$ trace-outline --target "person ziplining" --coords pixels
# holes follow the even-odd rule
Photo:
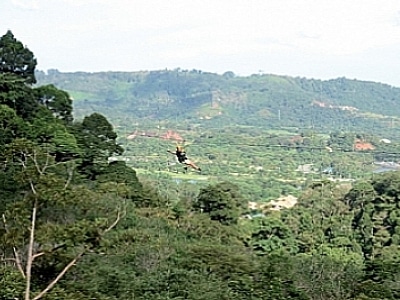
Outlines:
[[[188,166],[198,171],[201,171],[201,168],[196,165],[190,160],[187,158],[186,153],[183,147],[178,145],[176,148],[175,152],[168,150],[166,151],[176,156],[178,162],[185,165],[184,169],[185,169],[186,172],[188,168]]]

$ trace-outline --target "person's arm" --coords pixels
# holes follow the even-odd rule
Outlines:
[[[166,151],[171,154],[175,155],[177,154],[169,150]]]

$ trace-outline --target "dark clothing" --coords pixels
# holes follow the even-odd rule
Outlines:
[[[189,166],[199,171],[201,171],[202,170],[198,167],[192,162],[187,158],[186,153],[181,147],[177,147],[175,152],[168,150],[166,151],[168,152],[175,155],[179,163],[186,165],[184,166],[185,170],[187,170],[187,166]]]
[[[185,163],[187,159],[186,154],[185,152],[177,151],[176,150],[176,155],[179,162],[181,163]]]

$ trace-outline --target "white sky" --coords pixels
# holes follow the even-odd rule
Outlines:
[[[400,0],[0,0],[0,36],[10,29],[18,39],[34,53],[38,61],[37,70],[57,69],[63,72],[129,71],[171,69],[177,68],[220,73],[231,71],[239,75],[262,73],[305,77],[325,80],[340,77],[381,82],[400,87]]]

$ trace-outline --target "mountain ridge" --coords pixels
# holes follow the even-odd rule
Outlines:
[[[260,74],[248,76],[237,76],[230,71],[221,75],[196,70],[188,71],[177,69],[171,70],[124,72],[99,72],[95,73],[77,72],[67,73],[51,70],[47,74],[41,71],[37,72],[38,85],[51,84],[69,92],[74,99],[75,110],[87,112],[93,109],[113,118],[129,118],[185,121],[196,122],[201,121],[220,126],[231,124],[274,127],[285,126],[308,128],[318,128],[323,131],[346,130],[358,131],[364,129],[368,131],[375,130],[383,131],[395,128],[399,125],[400,105],[400,89],[383,83],[342,78],[323,80],[267,74]]]

